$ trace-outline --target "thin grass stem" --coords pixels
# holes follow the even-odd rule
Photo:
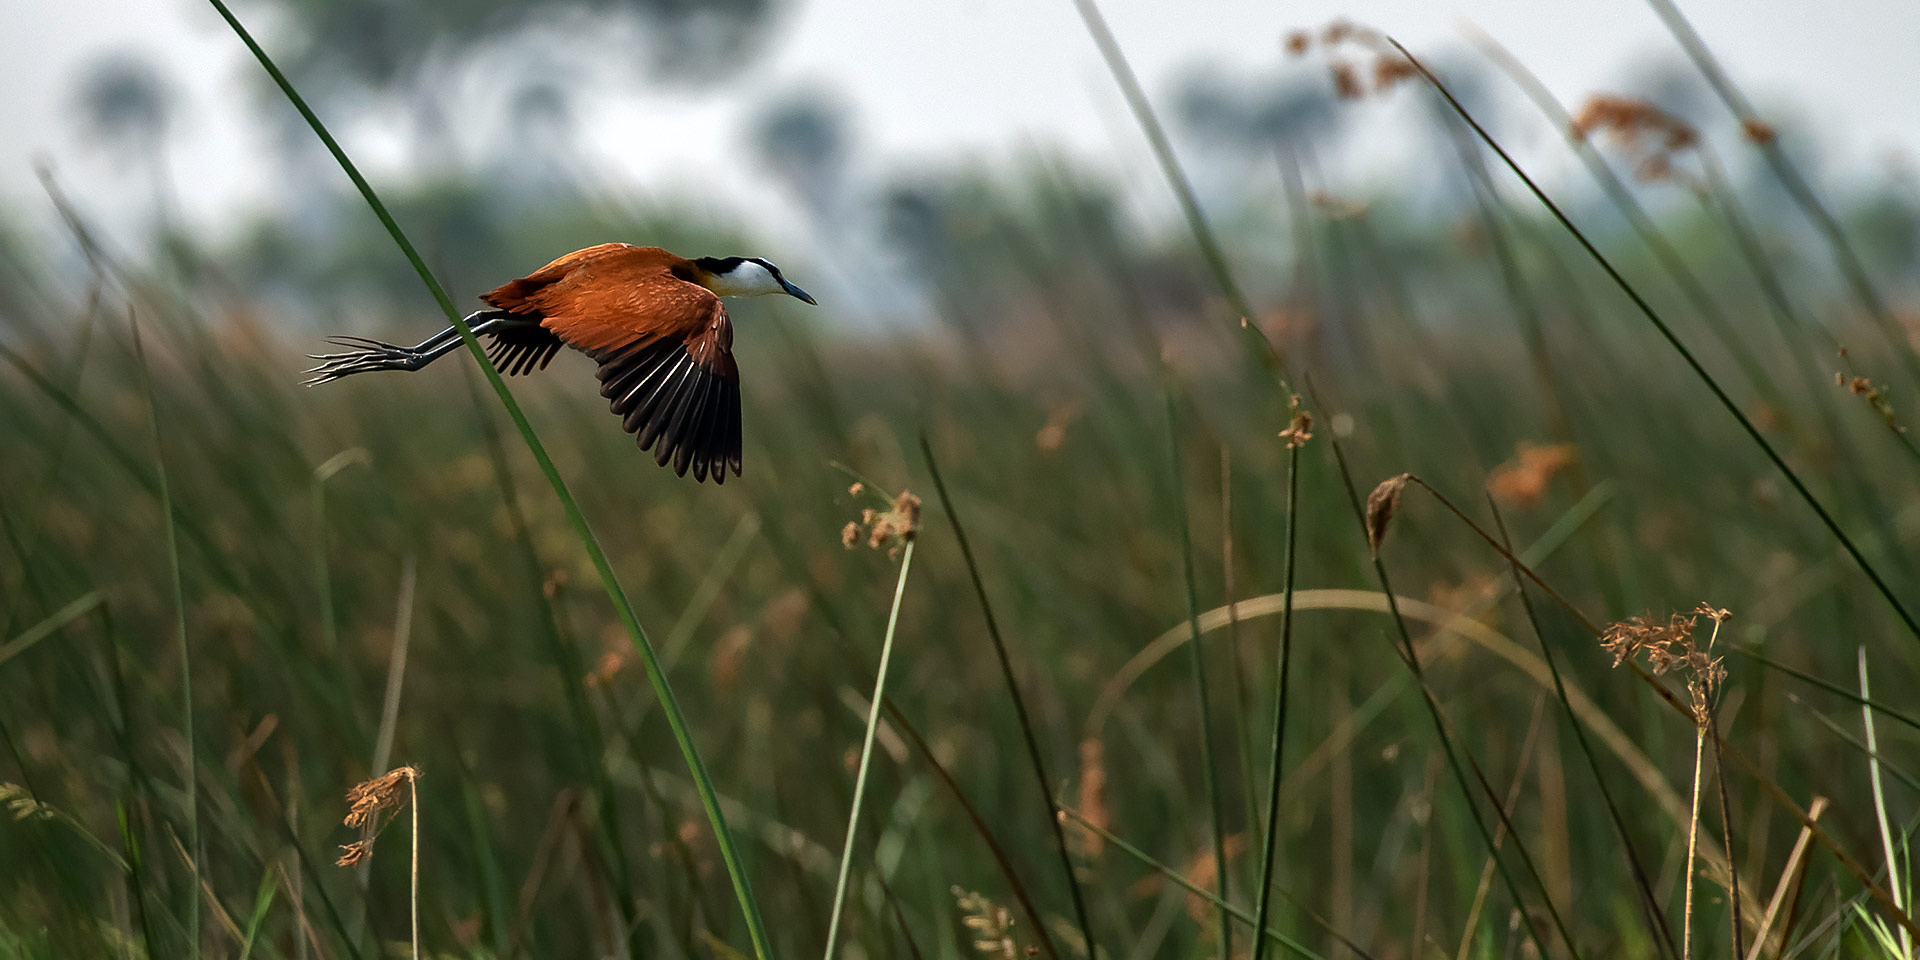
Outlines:
[[[1059,805],[1048,777],[1030,714],[1012,667],[1010,657],[975,557],[954,501],[946,486],[926,433],[922,431],[917,439],[944,511],[954,529],[956,540],[981,609],[1003,678],[1015,708],[1015,713],[1036,783],[1047,807],[1047,817],[1060,861],[1063,877],[1068,886],[1076,919],[1089,950],[1093,950],[1095,942],[1081,888],[1058,816]]]
[[[1276,860],[1286,721],[1288,712],[1292,651],[1293,599],[1297,568],[1296,557],[1299,510],[1299,442],[1290,441],[1288,450],[1285,549],[1283,562],[1284,592],[1278,672],[1278,691],[1270,749],[1270,763],[1262,859],[1260,869],[1254,929],[1262,932],[1267,928],[1271,909],[1272,886]],[[1255,940],[1253,960],[1264,960],[1268,941],[1263,937]]]
[[[143,391],[147,402],[152,441],[154,445],[155,474],[161,508],[168,561],[169,585],[175,615],[173,635],[180,663],[182,733],[185,745],[184,777],[187,859],[190,872],[187,924],[188,956],[197,959],[200,955],[201,904],[199,890],[201,882],[198,770],[193,706],[192,659],[187,634],[185,600],[171,486],[166,465],[161,419],[138,323],[129,317],[129,325]]]
[[[1903,886],[1888,817],[1878,754],[1877,734],[1871,709],[1863,705],[1861,709],[1867,747],[1869,771],[1877,825],[1887,865],[1889,891],[1897,908],[1906,910],[1907,894]],[[1865,646],[1860,644],[1857,648],[1857,658],[1860,693],[1862,701],[1870,699],[1869,671]],[[1913,947],[1909,933],[1903,928],[1897,931],[1903,960],[1911,960]]]
[[[862,808],[885,692],[890,663],[895,644],[899,615],[917,542],[909,539],[902,554],[900,568],[884,637],[866,724],[847,828],[830,915],[824,958],[831,960],[836,956],[852,859],[857,840]]]
[[[1223,902],[1229,897],[1228,880],[1229,874],[1223,801],[1220,790],[1210,721],[1211,717],[1205,659],[1202,655],[1199,598],[1189,516],[1180,451],[1177,411],[1173,390],[1169,383],[1164,394],[1168,432],[1171,505],[1177,521],[1188,610],[1189,648],[1194,684],[1194,697],[1200,736],[1200,761],[1203,772],[1203,782],[1210,813],[1217,888]],[[1218,923],[1221,957],[1232,957],[1232,931],[1227,912],[1221,909]]]

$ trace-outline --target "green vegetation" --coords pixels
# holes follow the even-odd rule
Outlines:
[[[226,254],[173,237],[150,259],[123,255],[65,210],[88,269],[66,273],[10,232],[0,256],[0,804],[0,957],[753,956],[931,957],[1377,957],[1902,956],[1915,936],[1908,840],[1920,817],[1915,766],[1920,458],[1912,441],[1911,290],[1877,280],[1914,256],[1914,210],[1878,202],[1853,240],[1796,172],[1791,207],[1764,194],[1793,151],[1745,121],[1696,128],[1623,100],[1573,114],[1608,161],[1645,182],[1527,188],[1387,45],[1358,28],[1307,37],[1302,53],[1368,98],[1419,98],[1468,192],[1437,214],[1401,193],[1351,197],[1279,128],[1274,207],[1208,211],[1109,37],[1105,42],[1185,214],[1161,229],[1137,224],[1111,189],[1057,158],[893,188],[880,207],[890,245],[940,322],[859,337],[784,304],[736,306],[749,447],[739,483],[697,485],[655,468],[608,419],[579,355],[507,386],[468,360],[311,390],[297,386],[313,334],[275,318],[290,289],[336,305],[405,296],[444,256],[466,286],[495,282],[462,253],[461,184],[396,197],[389,226],[425,231],[417,258],[357,225],[318,270],[266,241]],[[625,212],[556,205],[515,246],[714,236]],[[1764,146],[1766,167],[1726,161]]]

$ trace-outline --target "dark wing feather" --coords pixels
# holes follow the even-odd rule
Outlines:
[[[737,476],[740,471],[738,377],[726,375],[695,358],[688,342],[657,341],[619,351],[605,351],[596,357],[602,393],[627,432],[635,434],[639,448],[653,452],[655,461],[684,477],[690,468],[698,482],[711,476],[717,484],[722,482],[729,465]]]
[[[503,374],[516,375],[539,369],[544,369],[564,344],[558,336],[534,322],[506,326],[488,335],[491,342],[486,350],[496,366]]]

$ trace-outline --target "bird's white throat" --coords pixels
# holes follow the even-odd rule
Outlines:
[[[713,274],[708,286],[715,294],[724,297],[740,297],[782,294],[787,292],[785,286],[761,263],[750,259],[741,261],[729,272],[722,274]]]

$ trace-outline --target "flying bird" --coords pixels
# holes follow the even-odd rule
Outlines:
[[[563,346],[570,346],[595,360],[602,394],[641,448],[683,477],[690,467],[696,480],[723,483],[728,469],[740,475],[742,443],[739,373],[732,353],[733,327],[720,297],[786,294],[815,305],[815,299],[789,281],[767,259],[738,257],[686,259],[660,248],[607,243],[568,253],[530,274],[479,296],[489,307],[465,318],[475,336],[489,338],[488,354],[501,371],[512,376],[544,368]],[[415,371],[461,346],[458,330],[452,326],[412,348],[359,337],[330,337],[329,342],[352,350],[316,356],[310,386],[377,369]]]

